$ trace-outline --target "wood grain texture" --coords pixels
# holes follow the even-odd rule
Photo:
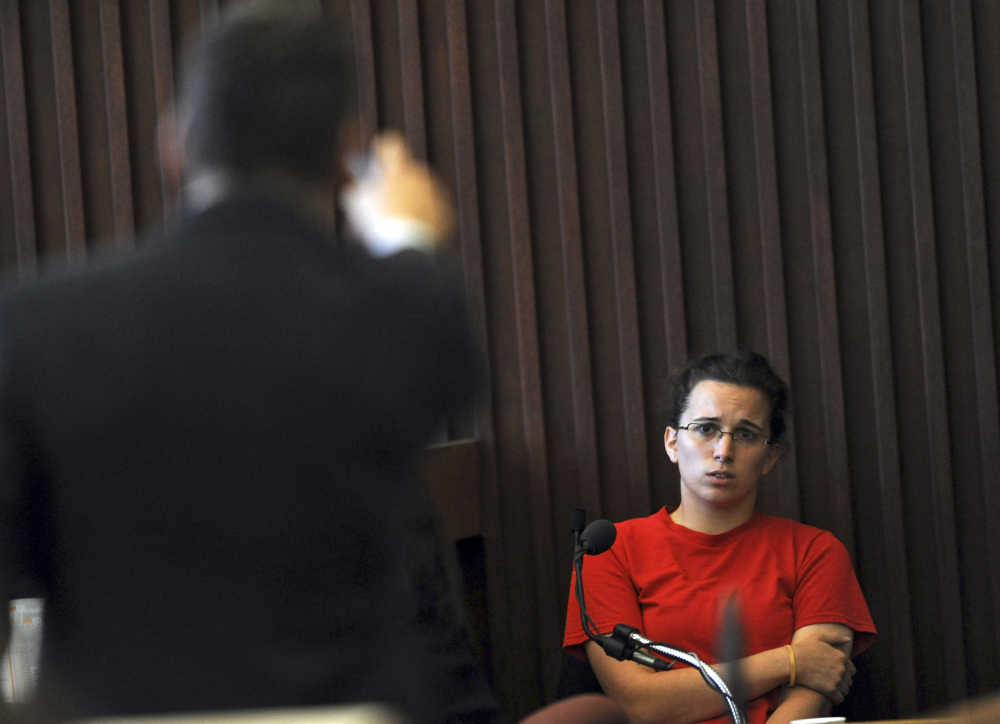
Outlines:
[[[577,178],[568,44],[564,0],[545,0],[545,26],[547,46],[548,80],[551,91],[552,143],[555,169],[556,195],[565,305],[569,376],[574,437],[575,474],[579,507],[586,509],[591,519],[601,518],[602,512],[597,455],[596,429],[590,361],[590,342]]]
[[[626,159],[617,15],[614,5],[597,0],[598,48],[602,89],[606,163],[611,223],[611,244],[613,257],[618,348],[623,404],[626,456],[628,463],[628,481],[629,509],[633,516],[648,514],[650,503],[645,432],[645,419],[634,271],[634,258]]]
[[[416,158],[426,159],[427,155],[424,110],[424,96],[422,83],[423,73],[421,58],[421,43],[419,33],[418,0],[398,0],[400,61],[402,80],[402,96],[404,119],[404,133],[408,146]]]
[[[989,259],[987,249],[979,131],[977,89],[973,48],[974,44],[970,3],[966,0],[951,0],[952,43],[955,60],[956,98],[960,147],[963,208],[966,224],[966,249],[968,268],[969,302],[972,313],[973,354],[981,463],[984,472],[983,499],[988,530],[1000,531],[1000,483],[991,472],[996,460],[1000,459],[1000,414],[998,410],[998,383],[990,299]],[[987,541],[987,554],[992,581],[993,611],[996,637],[1000,641],[1000,536],[990,535]]]
[[[473,111],[470,79],[467,22],[464,1],[447,0],[445,7],[452,118],[456,205],[461,264],[469,301],[469,317],[479,331],[487,328],[486,296],[481,233],[477,201],[477,174],[473,128]],[[510,609],[506,606],[507,572],[503,558],[501,509],[492,403],[492,378],[488,355],[484,355],[484,388],[474,416],[475,433],[480,449],[481,520],[486,554],[487,608],[494,642],[504,641],[512,625]],[[513,663],[506,646],[498,643],[490,647],[487,665],[493,674],[492,679],[505,693],[513,690]]]
[[[126,105],[120,17],[117,0],[101,0],[100,12],[102,61],[104,69],[104,94],[106,109],[112,208],[114,223],[113,228],[114,238],[121,244],[130,244],[134,228],[133,208],[131,194],[131,170],[128,152],[128,127]]]
[[[9,200],[4,202],[4,208],[9,210],[9,239],[5,234],[3,250],[4,259],[21,274],[30,274],[36,267],[34,207],[28,125],[22,50],[20,13],[16,3],[0,3],[0,29],[2,44],[2,64],[7,147],[5,156],[8,161],[7,170],[10,191]]]
[[[375,66],[372,33],[370,0],[350,0],[350,6],[355,52],[355,61],[357,70],[358,98],[359,141],[364,147],[368,144],[377,131],[379,125],[377,104]]]
[[[550,496],[548,485],[546,440],[545,434],[533,269],[526,179],[515,8],[512,0],[495,0],[501,120],[504,134],[504,168],[508,203],[507,207],[511,246],[520,385],[523,440],[530,505],[531,532],[534,549],[535,583],[538,595],[539,621],[541,626],[539,659],[548,697],[554,695],[560,660],[558,624],[560,618],[556,603],[554,563],[550,552],[553,548]]]
[[[66,257],[72,262],[81,262],[86,251],[79,149],[77,129],[76,102],[68,0],[49,0],[48,7],[51,38],[53,77],[55,92],[56,134],[58,145],[59,176],[63,206],[62,230],[61,237],[66,249]]]

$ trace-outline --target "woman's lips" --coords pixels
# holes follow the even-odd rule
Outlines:
[[[731,479],[735,477],[732,473],[722,470],[716,470],[708,473],[708,476],[719,481]]]

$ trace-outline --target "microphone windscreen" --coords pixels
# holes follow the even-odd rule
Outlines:
[[[586,510],[578,508],[571,511],[571,531],[580,531],[584,530],[586,523]]]
[[[601,519],[593,522],[586,527],[580,537],[580,543],[587,554],[596,555],[604,552],[610,548],[615,542],[617,535],[617,531],[613,523],[607,520]]]

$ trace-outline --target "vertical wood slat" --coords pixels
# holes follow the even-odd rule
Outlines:
[[[782,379],[790,380],[790,369],[783,266],[772,106],[766,11],[762,2],[746,2],[746,19],[749,57],[751,109],[757,177],[756,186],[764,286],[763,308],[766,321],[767,357]],[[786,430],[784,446],[786,450],[771,476],[776,479],[769,485],[777,490],[773,496],[779,516],[801,520],[801,511],[796,464],[795,429],[793,420]],[[841,493],[848,483],[846,477],[840,485],[833,485],[834,518],[850,520],[850,498]],[[842,541],[851,541],[853,530],[849,527],[835,532]],[[853,559],[853,546],[848,546]]]
[[[132,244],[131,238],[134,231],[131,172],[128,148],[128,120],[126,106],[120,19],[117,0],[100,0],[99,12],[100,16],[102,61],[104,70],[104,94],[106,111],[114,235],[119,244]]]
[[[68,0],[49,0],[49,13],[55,88],[57,135],[61,191],[63,203],[63,233],[67,257],[72,261],[79,261],[85,256],[86,250],[82,190],[74,81],[72,49]]]
[[[17,2],[0,2],[0,41],[2,45],[2,59],[5,112],[7,123],[9,169],[10,181],[13,197],[12,211],[18,269],[21,274],[33,272],[37,260],[31,170],[21,37],[21,26]]]
[[[926,110],[919,8],[902,2],[899,6],[904,97],[911,204],[917,278],[918,312],[920,322],[928,448],[934,512],[934,537],[937,554],[936,569],[941,609],[944,667],[948,699],[956,702],[966,695],[966,670],[962,641],[961,604],[953,486],[951,471],[945,378],[933,212],[932,186],[927,138]]]
[[[553,693],[559,666],[561,637],[558,631],[559,614],[555,586],[556,577],[551,554],[553,543],[550,515],[551,506],[548,478],[535,295],[527,194],[519,73],[517,30],[513,0],[495,0],[497,43],[499,58],[501,121],[504,131],[504,166],[507,192],[511,250],[514,274],[515,320],[517,331],[522,418],[529,484],[537,600],[540,622],[541,660],[543,679]]]
[[[370,0],[350,0],[351,17],[353,32],[358,89],[358,111],[360,142],[363,146],[367,146],[378,130],[378,120],[375,67]]]
[[[823,439],[829,481],[849,481],[838,322],[829,201],[829,194],[818,48],[818,33],[815,7],[810,0],[796,0],[795,7],[799,54],[799,70],[800,91],[803,101],[806,166],[815,287],[815,306],[817,311],[818,355],[824,433]]]
[[[973,338],[972,342],[975,372],[975,384],[984,495],[985,516],[987,523],[987,554],[991,576],[994,622],[997,640],[1000,640],[1000,534],[1000,482],[995,474],[996,461],[1000,458],[1000,412],[998,408],[997,372],[990,300],[989,257],[987,246],[983,192],[977,94],[971,9],[968,0],[950,0],[953,54],[955,59],[956,96],[961,163],[963,209],[965,220],[969,291]]]
[[[889,626],[892,636],[896,702],[900,714],[910,714],[916,710],[916,692],[914,684],[914,657],[909,599],[909,586],[905,577],[896,576],[891,579],[891,589],[888,598],[891,615]],[[889,441],[895,451],[895,424],[891,442],[879,431],[876,446],[879,457],[879,488],[882,511],[883,544],[885,552],[885,568],[891,571],[906,571],[905,527],[898,476],[891,473],[898,460],[889,460],[884,445]],[[886,383],[880,372],[878,360],[872,359],[872,373],[875,392],[876,415],[889,414],[890,420],[895,421],[894,409],[886,409],[884,388]],[[869,330],[873,358],[880,355],[878,332]],[[860,31],[861,20],[852,23],[852,31]],[[852,50],[857,53],[863,41],[857,38],[857,45]],[[906,51],[906,30],[904,26],[903,31],[904,54]],[[858,148],[859,158],[868,150]],[[866,159],[858,158],[862,168]],[[870,273],[870,266],[866,263],[866,273]],[[919,39],[919,31],[914,37]]]
[[[426,139],[420,39],[417,0],[397,0],[398,9],[401,75],[403,90],[404,135],[413,156],[422,160],[426,159]]]
[[[635,281],[634,260],[627,167],[617,9],[614,4],[596,0],[600,67],[605,135],[605,151],[608,181],[616,304],[619,364],[622,385],[624,422],[630,508],[633,515],[648,515],[651,507],[645,428],[645,418]]]
[[[717,350],[736,349],[737,343],[731,245],[730,246],[719,69],[714,4],[700,0],[694,0],[700,100],[702,144],[708,216],[708,245],[711,253],[712,273],[712,292],[715,308],[715,333]]]
[[[477,329],[485,331],[487,318],[481,232],[478,210],[477,177],[473,131],[473,117],[466,18],[464,0],[446,0],[446,22],[456,180],[456,207],[462,266],[469,302],[470,318]],[[482,521],[486,558],[488,612],[491,631],[491,666],[498,689],[505,693],[513,690],[514,665],[510,661],[507,645],[511,623],[510,610],[504,605],[507,582],[502,553],[499,486],[497,466],[491,390],[484,389],[475,416],[475,430],[480,452]],[[484,355],[484,380],[491,380],[488,357]]]
[[[548,47],[548,76],[552,95],[553,141],[556,170],[556,197],[558,205],[564,281],[572,399],[578,484],[581,504],[593,520],[602,517],[598,467],[595,416],[590,362],[591,358],[577,176],[565,7],[565,0],[545,0],[546,36]]]
[[[156,119],[164,118],[171,110],[175,93],[169,8],[167,3],[150,0],[148,17],[152,66],[152,77]],[[167,214],[174,210],[180,191],[179,180],[166,172],[166,166],[157,147],[156,158],[159,164],[160,195],[163,211]]]
[[[669,90],[669,71],[665,32],[663,4],[655,0],[644,0],[644,10],[652,133],[651,140],[656,191],[658,232],[657,245],[660,251],[660,272],[663,295],[664,318],[668,368],[672,370],[682,367],[688,360],[686,327],[684,309],[684,293],[681,260],[681,246],[678,217],[671,102]]]

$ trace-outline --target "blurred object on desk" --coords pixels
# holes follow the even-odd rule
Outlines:
[[[3,699],[8,702],[23,702],[29,700],[33,694],[37,677],[41,650],[42,634],[43,598],[23,598],[10,601],[9,610],[11,621],[11,638],[0,667]]]

